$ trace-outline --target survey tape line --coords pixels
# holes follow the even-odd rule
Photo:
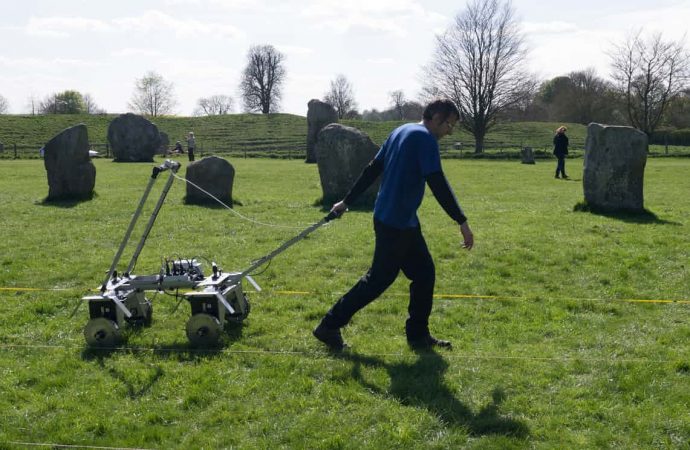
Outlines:
[[[591,298],[567,297],[550,297],[551,300],[572,300],[607,301],[633,303],[668,304],[690,304],[690,300],[660,299],[613,299]],[[434,294],[434,299],[467,299],[490,300],[538,300],[539,298],[530,299],[529,297],[519,296],[490,295],[474,294],[442,294]],[[84,290],[77,288],[40,288],[18,287],[0,287],[0,291],[19,292],[25,291],[29,292],[34,291],[71,291],[84,292]],[[325,294],[309,291],[278,290],[272,291],[263,290],[261,293],[265,295],[269,294],[282,295],[297,295],[301,296],[312,295],[323,295]],[[404,293],[397,293],[393,292],[385,295],[402,296],[407,296],[410,294]],[[332,293],[331,296],[338,296],[343,295],[340,293]],[[92,289],[88,291],[97,291],[97,289]]]
[[[347,359],[348,354],[352,356],[417,358],[426,356],[413,353],[408,354],[398,353],[366,353],[362,354],[346,352],[339,356],[329,352],[292,351],[288,350],[265,350],[197,349],[193,348],[183,349],[175,347],[168,348],[144,347],[121,347],[91,348],[84,346],[69,346],[42,344],[6,344],[2,343],[0,348],[5,350],[20,349],[76,350],[88,350],[110,352],[116,351],[131,352],[175,353],[220,353],[228,355],[290,356],[315,357],[332,357],[338,359]],[[677,362],[677,360],[642,358],[591,357],[535,356],[523,356],[484,354],[453,354],[444,352],[443,357],[449,359],[458,359],[467,360],[471,359],[492,360],[513,360],[536,361],[565,362],[607,362],[630,363],[664,363],[669,364]],[[437,357],[429,353],[428,357]]]

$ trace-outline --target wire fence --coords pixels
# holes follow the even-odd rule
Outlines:
[[[484,150],[480,153],[475,153],[475,143],[453,142],[442,142],[440,148],[442,158],[450,159],[521,159],[524,148],[531,148],[535,159],[549,159],[554,158],[551,143],[526,145],[522,143],[494,141],[485,141]],[[275,146],[265,145],[258,147],[249,147],[205,145],[201,142],[195,150],[195,156],[201,158],[205,156],[214,155],[230,158],[306,159],[306,148],[302,146],[279,145]],[[18,143],[0,144],[0,159],[39,159],[43,157],[41,149],[33,145]],[[652,157],[662,157],[666,156],[679,157],[690,157],[690,146],[658,145],[650,145],[648,155]],[[92,143],[89,148],[94,152],[91,157],[110,159],[114,157],[111,147],[108,143]],[[575,141],[570,144],[568,158],[576,158],[583,157],[585,152],[584,143]],[[176,156],[185,157],[186,153],[173,153],[170,148],[157,153],[160,157]]]

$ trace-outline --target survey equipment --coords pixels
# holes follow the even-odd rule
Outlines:
[[[259,291],[259,286],[251,277],[251,273],[318,228],[340,215],[332,212],[268,254],[256,260],[247,269],[226,273],[212,261],[210,273],[205,274],[201,262],[194,258],[176,258],[163,261],[159,272],[152,275],[134,275],[132,272],[180,166],[178,162],[168,160],[154,168],[148,184],[131,220],[98,294],[82,297],[88,304],[89,320],[84,328],[84,337],[89,346],[105,348],[118,346],[122,339],[122,329],[126,324],[148,326],[152,324],[153,305],[146,293],[186,290],[184,297],[191,307],[191,315],[186,324],[186,335],[193,346],[209,346],[217,343],[227,323],[241,323],[250,312],[249,300],[241,285],[245,279]],[[126,268],[121,274],[116,269],[154,184],[160,174],[167,171],[171,172]]]

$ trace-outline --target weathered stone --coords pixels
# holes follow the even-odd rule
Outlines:
[[[186,172],[186,180],[193,183],[209,193],[227,205],[233,207],[232,193],[235,170],[233,166],[226,160],[215,156],[209,156],[188,164]],[[217,201],[187,182],[185,202],[189,204],[206,204],[215,203]]]
[[[375,156],[379,148],[366,134],[357,129],[339,124],[330,124],[323,128],[319,133],[316,145],[316,156],[323,194],[323,205],[329,207],[333,202],[342,200],[366,166]],[[378,190],[379,180],[361,195],[356,204],[366,206],[373,206]]]
[[[338,116],[336,111],[333,106],[317,99],[313,99],[308,102],[307,125],[308,123],[307,144],[307,151],[305,163],[313,163],[317,162],[317,157],[315,149],[319,131],[324,127],[329,124],[338,122]]]
[[[64,130],[44,145],[44,164],[47,174],[49,189],[48,200],[90,198],[93,194],[95,184],[96,170],[89,156],[89,144],[87,128],[83,123]]]
[[[119,116],[112,120],[108,128],[107,138],[113,153],[115,162],[152,162],[154,154],[159,151],[161,144],[161,137],[158,128],[152,123],[144,117],[130,113],[119,115]]]
[[[521,163],[524,164],[535,164],[534,152],[533,151],[532,147],[523,147],[521,151]]]
[[[585,201],[591,208],[607,211],[643,211],[643,182],[648,146],[648,138],[646,134],[634,128],[622,126],[611,126],[594,123],[589,123],[587,130],[585,149],[583,183]]]

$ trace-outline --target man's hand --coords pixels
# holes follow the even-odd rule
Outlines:
[[[474,239],[473,234],[469,226],[467,221],[460,225],[460,230],[462,234],[464,242],[462,247],[468,249],[466,250],[471,250],[474,244]]]
[[[345,202],[341,200],[333,205],[330,211],[330,212],[334,213],[339,217],[345,212],[347,211],[348,206]]]

